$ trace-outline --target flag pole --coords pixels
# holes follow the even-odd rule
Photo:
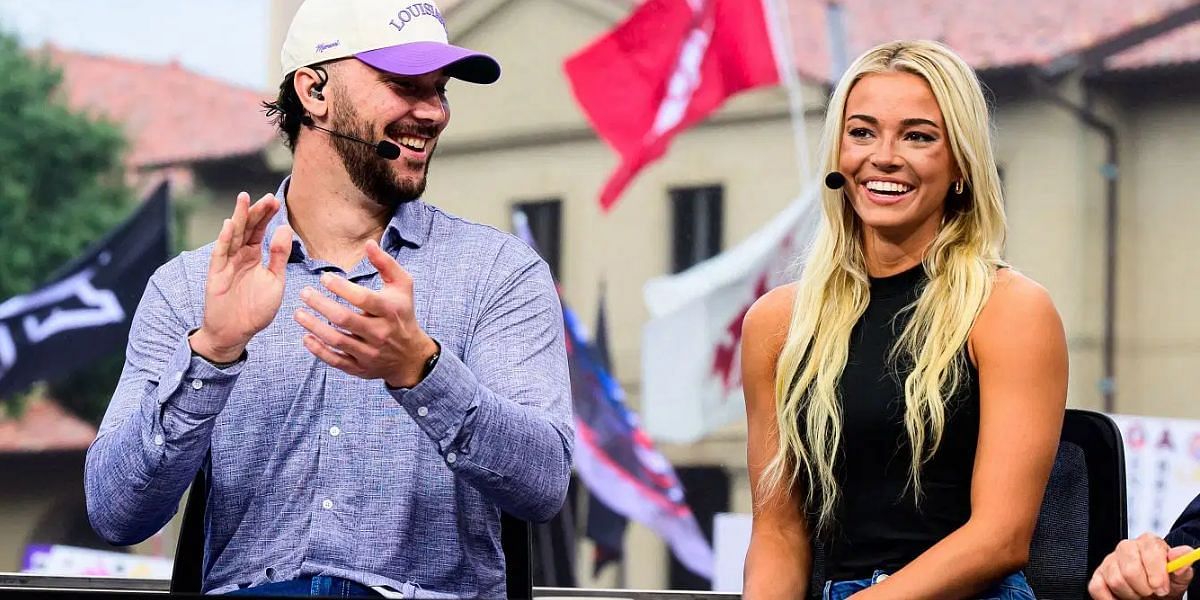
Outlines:
[[[811,167],[801,84],[794,61],[795,53],[793,42],[790,14],[787,4],[789,0],[761,0],[763,5],[773,52],[781,83],[786,90],[795,149],[795,155],[801,190],[811,181]]]

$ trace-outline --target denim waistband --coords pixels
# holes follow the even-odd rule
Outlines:
[[[232,591],[225,595],[282,596],[357,597],[380,597],[381,595],[371,588],[354,581],[334,576],[311,576],[286,581],[274,582]]]

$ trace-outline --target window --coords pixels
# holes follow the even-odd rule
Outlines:
[[[538,201],[520,202],[514,204],[513,210],[524,212],[539,253],[548,264],[552,274],[556,281],[561,281],[560,265],[561,245],[561,226],[562,202],[558,198]]]
[[[721,250],[723,201],[723,188],[719,185],[699,187],[679,188],[670,191],[673,208],[673,249],[672,272],[677,273],[715,255]]]

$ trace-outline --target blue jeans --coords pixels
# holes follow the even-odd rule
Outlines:
[[[338,577],[326,576],[315,576],[280,582],[276,582],[238,590],[224,594],[233,596],[309,597],[313,596],[328,597],[380,597],[380,595],[368,587],[358,583]]]
[[[1017,572],[1007,577],[998,584],[978,596],[978,600],[1036,600],[1032,590],[1022,572]],[[886,579],[888,575],[881,571],[876,571],[872,577],[868,579],[831,582],[826,582],[823,598],[827,600],[844,600],[853,594]]]

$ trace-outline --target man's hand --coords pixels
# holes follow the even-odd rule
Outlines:
[[[1138,600],[1152,598],[1168,598],[1178,600],[1182,597],[1193,577],[1193,568],[1189,566],[1168,575],[1166,568],[1167,562],[1192,551],[1189,546],[1168,547],[1166,541],[1148,532],[1135,539],[1121,541],[1114,551],[1106,557],[1091,579],[1088,590],[1094,600]]]
[[[395,260],[372,241],[367,243],[367,256],[379,271],[383,284],[382,289],[377,292],[330,274],[321,276],[322,285],[360,310],[356,312],[307,287],[300,296],[308,307],[327,319],[328,323],[303,310],[297,310],[294,316],[297,322],[310,332],[303,340],[305,347],[324,362],[349,374],[365,379],[384,379],[390,387],[412,388],[420,382],[425,362],[437,351],[437,343],[420,328],[415,316],[412,278]]]
[[[291,246],[292,232],[288,226],[278,227],[270,242],[270,257],[267,265],[263,267],[261,247],[267,226],[281,205],[273,195],[266,195],[251,207],[248,193],[242,192],[237,198],[233,217],[225,220],[212,252],[207,278],[204,315],[201,328],[191,336],[189,341],[193,350],[208,359],[220,362],[230,362],[238,359],[252,337],[272,322],[281,305],[286,265]]]

